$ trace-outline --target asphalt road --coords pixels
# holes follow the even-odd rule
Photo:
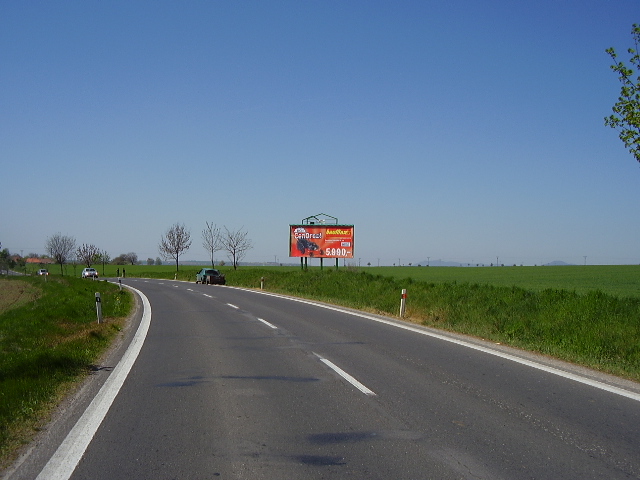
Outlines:
[[[152,308],[151,322],[143,347],[111,406],[73,472],[71,479],[318,479],[322,478],[447,479],[640,479],[640,398],[636,384],[621,384],[629,388],[628,396],[584,383],[458,343],[426,335],[427,329],[408,330],[348,312],[253,291],[162,280],[125,280],[146,295]],[[507,349],[473,340],[471,345],[504,353]]]

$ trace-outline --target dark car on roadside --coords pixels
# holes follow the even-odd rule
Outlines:
[[[196,283],[209,284],[226,285],[226,280],[225,275],[220,272],[219,270],[210,268],[202,268],[196,275]]]

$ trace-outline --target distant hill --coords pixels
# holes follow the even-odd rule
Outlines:
[[[490,266],[490,264],[486,264],[482,263],[478,264],[474,263],[473,264],[456,262],[452,261],[444,261],[440,259],[438,260],[429,260],[431,261],[424,260],[418,263],[418,264],[422,266],[445,267],[465,267],[472,266],[470,267],[483,266]],[[543,265],[544,266],[570,266],[575,264],[566,263],[565,261],[556,260]],[[511,264],[507,265],[511,267]]]

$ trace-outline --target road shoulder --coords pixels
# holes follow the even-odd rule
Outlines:
[[[110,347],[103,355],[97,364],[92,366],[90,373],[83,379],[72,386],[63,399],[51,414],[50,418],[47,422],[31,441],[19,452],[18,457],[7,469],[1,472],[0,479],[5,480],[20,480],[35,479],[63,441],[96,395],[100,390],[126,351],[132,340],[142,319],[143,313],[143,303],[135,291],[130,290],[134,298],[134,307],[132,313],[125,321],[123,330],[119,333]]]

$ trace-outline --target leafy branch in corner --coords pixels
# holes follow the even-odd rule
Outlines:
[[[605,49],[615,63],[609,67],[617,73],[622,86],[620,96],[612,109],[614,113],[604,119],[606,125],[618,131],[619,137],[638,162],[640,162],[640,56],[639,52],[640,36],[640,28],[639,24],[634,24],[631,32],[635,48],[628,48],[630,66],[619,60],[614,48]]]

